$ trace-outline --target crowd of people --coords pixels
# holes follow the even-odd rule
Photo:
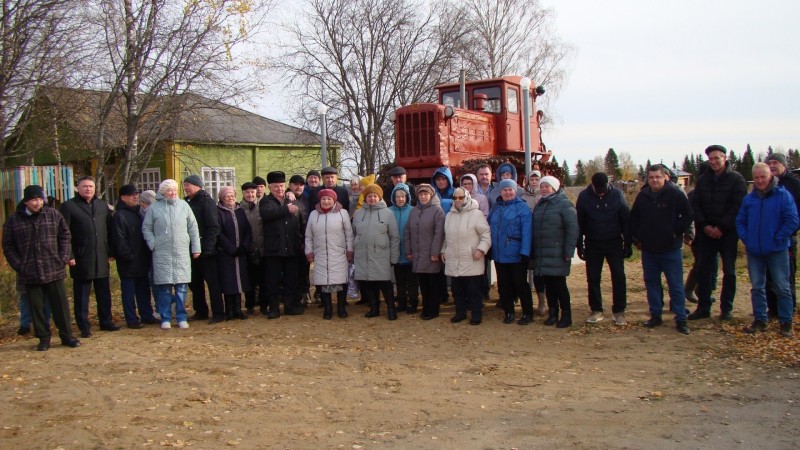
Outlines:
[[[93,336],[88,314],[90,290],[94,289],[100,330],[115,331],[109,282],[110,261],[116,259],[125,324],[134,330],[153,323],[166,330],[174,324],[185,330],[193,320],[211,324],[262,315],[269,319],[304,313],[311,303],[311,285],[324,320],[332,320],[336,296],[336,317],[347,318],[348,297],[360,296],[359,304],[368,304],[367,318],[380,317],[382,296],[388,320],[398,320],[398,313],[417,314],[423,320],[435,320],[452,293],[456,311],[449,321],[480,325],[494,265],[503,324],[527,325],[542,315],[544,325],[566,328],[574,324],[567,280],[575,253],[586,262],[589,314],[587,324],[605,320],[600,283],[605,261],[611,272],[613,322],[626,326],[627,293],[624,260],[639,248],[650,316],[643,326],[651,328],[663,325],[663,273],[677,332],[689,334],[688,321],[710,318],[719,259],[723,267],[719,320],[731,320],[736,287],[735,266],[739,239],[745,244],[751,283],[752,323],[744,330],[751,334],[766,331],[769,316],[778,317],[781,335],[791,336],[795,301],[796,242],[800,180],[788,172],[784,155],[772,154],[753,167],[753,188],[749,195],[744,177],[731,169],[724,146],[712,145],[705,150],[708,160],[688,197],[671,177],[671,171],[660,163],[646,169],[646,182],[631,207],[605,173],[595,173],[573,206],[558,179],[533,170],[523,187],[517,184],[516,167],[501,163],[492,182],[492,168],[486,164],[454,181],[449,167],[438,168],[429,183],[410,184],[402,166],[390,169],[391,186],[375,185],[373,176],[351,178],[349,190],[340,184],[334,167],[290,177],[276,170],[241,185],[241,202],[234,187],[224,186],[213,199],[197,174],[183,179],[184,200],[178,199],[179,182],[165,179],[156,191],[139,192],[135,185],[122,186],[114,209],[95,195],[95,180],[89,176],[78,179],[76,196],[55,209],[48,204],[41,186],[27,186],[16,211],[4,224],[3,247],[8,262],[17,273],[21,318],[20,334],[29,334],[31,320],[40,352],[50,348],[50,319],[55,322],[62,345],[77,347],[81,343],[72,333],[64,282],[67,266],[73,281],[73,315],[82,339]],[[696,256],[691,283],[683,283],[683,244],[690,244]],[[186,310],[187,291],[192,290],[192,317]],[[698,303],[691,314],[686,307],[686,299]]]

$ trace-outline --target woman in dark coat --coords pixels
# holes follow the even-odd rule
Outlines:
[[[228,185],[220,189],[218,207],[221,230],[217,243],[219,252],[217,257],[220,283],[224,298],[225,305],[226,319],[230,320],[236,318],[243,320],[247,317],[241,310],[241,294],[250,289],[250,282],[248,276],[246,254],[252,243],[252,232],[246,213],[236,202],[236,195],[234,189]]]

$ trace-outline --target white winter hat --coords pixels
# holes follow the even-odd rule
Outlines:
[[[543,184],[547,184],[552,187],[554,191],[558,191],[560,188],[560,183],[558,179],[552,176],[546,176],[540,179],[540,185]]]

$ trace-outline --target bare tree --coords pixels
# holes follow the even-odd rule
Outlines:
[[[443,80],[453,80],[457,71],[457,44],[463,35],[463,22],[455,19],[457,15],[454,9],[412,0],[308,0],[307,9],[297,22],[286,25],[287,34],[282,53],[274,64],[286,72],[292,89],[302,100],[298,109],[299,121],[307,126],[315,123],[317,102],[328,105],[329,134],[343,142],[343,164],[357,167],[358,173],[370,173],[394,158],[393,139],[393,125],[387,118],[389,112],[404,104],[431,99],[433,85]]]
[[[78,48],[75,37],[80,34],[74,16],[74,9],[80,2],[65,0],[0,0],[2,11],[0,21],[0,167],[5,167],[7,158],[33,155],[22,155],[15,133],[22,130],[28,117],[25,113],[29,102],[34,96],[38,88],[44,85],[65,83],[68,77],[67,65],[78,59],[73,52]]]

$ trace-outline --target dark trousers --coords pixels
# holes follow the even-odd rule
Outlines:
[[[197,317],[201,319],[209,317],[209,307],[206,302],[205,287],[207,284],[209,293],[212,315],[217,318],[225,318],[225,313],[224,304],[219,279],[216,256],[202,256],[196,259],[192,259],[191,264],[192,275],[189,287],[192,293],[193,304],[193,308]]]
[[[501,263],[495,262],[495,266],[497,274],[497,281],[501,304],[506,314],[513,314],[515,301],[519,297],[524,315],[533,316],[532,292],[527,281],[527,267],[522,263]]]
[[[442,281],[444,275],[437,273],[416,273],[422,298],[422,315],[438,315],[440,311],[440,306],[442,299]],[[446,287],[446,278],[444,281]]]
[[[31,309],[31,314],[36,337],[40,339],[47,339],[51,337],[49,322],[46,318],[45,311],[45,303],[49,304],[53,319],[58,329],[61,340],[65,342],[72,338],[72,333],[69,318],[69,308],[66,295],[66,291],[63,279],[40,285],[25,285],[25,289]]]
[[[484,276],[483,280],[482,293],[485,298],[488,298],[490,290],[491,284],[491,269],[492,261],[489,257],[485,257],[485,269]]]
[[[600,286],[604,261],[607,261],[611,273],[613,300],[612,313],[624,312],[626,308],[626,279],[624,269],[624,257],[622,239],[606,241],[593,241],[587,240],[585,246],[585,255],[589,306],[593,312],[603,312],[601,288]]]
[[[544,285],[544,281],[541,275],[533,275],[531,276],[532,280],[532,283],[534,291],[538,294],[543,293],[545,288]],[[533,273],[533,270],[529,272]]]
[[[397,291],[396,299],[399,307],[404,309],[409,303],[413,307],[417,306],[419,302],[419,286],[417,276],[413,273],[411,264],[406,264],[402,265],[398,264],[393,266]]]
[[[113,324],[111,308],[112,303],[109,282],[109,277],[90,280],[79,280],[73,279],[73,290],[74,314],[77,326],[82,331],[88,331],[90,327],[88,316],[90,289],[94,285],[95,296],[96,300],[98,317],[100,325],[104,326]]]
[[[735,232],[724,233],[721,239],[713,239],[707,236],[701,231],[696,238],[698,242],[697,282],[698,310],[703,311],[710,311],[711,307],[712,277],[712,268],[717,255],[721,257],[723,273],[722,289],[720,296],[720,304],[721,312],[726,313],[732,311],[736,287],[736,279],[735,266],[737,254],[738,237]]]
[[[461,317],[465,317],[468,309],[470,311],[472,320],[481,320],[483,307],[482,294],[482,289],[484,275],[477,275],[475,276],[451,277],[451,284],[453,291],[456,312],[456,316]]]
[[[392,283],[390,280],[384,281],[373,281],[359,280],[358,282],[362,297],[366,300],[370,308],[379,308],[380,300],[380,295],[383,294],[384,300],[387,304],[394,304],[394,291]]]
[[[788,250],[789,254],[789,275],[790,287],[793,303],[793,310],[796,310],[796,282],[797,260],[797,242],[795,237],[793,236]],[[769,270],[767,270],[767,285],[766,294],[768,313],[768,317],[777,317],[778,311],[778,298],[772,286]]]
[[[155,322],[154,311],[151,299],[151,293],[149,277],[146,275],[141,277],[130,277],[120,278],[121,290],[121,294],[124,316],[127,324],[137,324],[141,321],[150,322]],[[138,309],[139,315],[136,314]]]
[[[693,293],[697,294],[697,289],[698,285],[697,276],[698,268],[697,270],[698,259],[697,240],[695,239],[690,247],[694,260],[693,266],[692,267],[687,275],[685,285],[685,291],[687,296]],[[712,291],[716,290],[718,278],[717,274],[718,270],[718,258],[714,258],[713,261],[712,267],[710,267],[711,275],[711,289]]]
[[[299,269],[298,257],[294,256],[266,256],[264,266],[267,289],[270,310],[279,307],[281,298],[283,299],[285,311],[289,311],[295,308],[297,304],[298,269]]]
[[[310,283],[310,264],[305,257],[298,257],[297,260],[299,265],[298,268],[298,281],[297,288],[298,298],[304,294],[308,294],[311,286]]]
[[[557,315],[560,307],[561,312],[571,316],[571,300],[565,276],[543,276],[547,301],[550,315]]]
[[[247,266],[249,278],[251,282],[251,289],[245,293],[245,308],[250,309],[259,306],[262,312],[266,312],[268,305],[267,286],[266,277],[264,276],[263,269],[265,265],[263,256],[260,260],[259,264],[250,264],[249,262]]]

